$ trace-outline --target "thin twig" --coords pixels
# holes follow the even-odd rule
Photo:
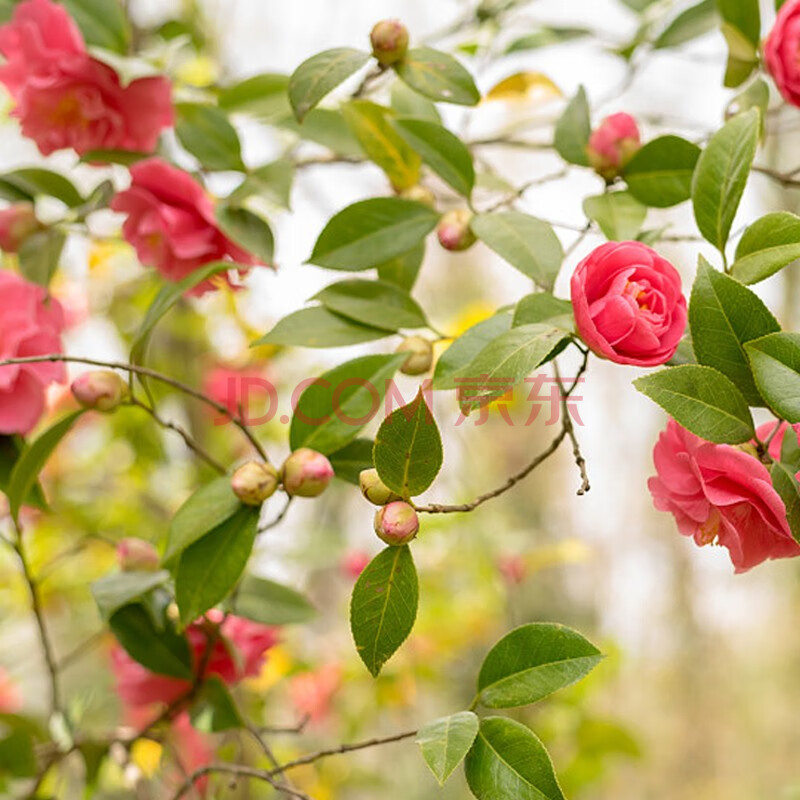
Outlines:
[[[283,508],[275,518],[269,522],[258,528],[257,533],[260,534],[277,526],[283,520],[289,509],[294,497],[288,496]]]
[[[560,393],[563,419],[562,424],[572,444],[573,456],[581,477],[581,485],[576,492],[580,497],[589,491],[591,487],[587,473],[586,462],[582,454],[570,413],[568,402],[572,393],[578,385],[588,363],[588,351],[586,351],[580,369],[569,390],[565,392],[557,362],[553,360],[553,370]]]
[[[298,800],[314,800],[310,796],[297,790],[282,786],[268,771],[253,767],[228,763],[208,764],[196,770],[190,775],[185,780],[174,795],[172,800],[180,800],[187,795],[198,780],[213,774],[224,774],[248,778],[265,782],[273,787]]]

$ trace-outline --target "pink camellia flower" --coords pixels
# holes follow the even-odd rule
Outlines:
[[[11,680],[4,669],[0,668],[0,714],[16,714],[22,709],[22,700],[17,687]]]
[[[214,643],[209,657],[204,657],[210,636],[202,621],[190,625],[186,631],[197,669],[202,659],[206,661],[204,676],[216,675],[228,685],[234,685],[245,678],[257,676],[265,660],[265,654],[278,640],[277,630],[239,617],[229,615],[222,623],[220,634]],[[153,705],[157,703],[170,704],[190,689],[190,682],[153,673],[133,660],[121,647],[117,646],[112,651],[112,668],[116,677],[117,693],[125,704],[133,707]],[[214,622],[219,622],[223,617],[219,612],[208,612],[207,617]]]
[[[17,104],[12,114],[20,119],[23,134],[35,141],[44,156],[62,148],[71,148],[80,154],[99,149],[121,149],[145,152],[153,152],[162,130],[174,124],[170,82],[164,77],[140,78],[123,87],[118,75],[112,68],[89,55],[78,27],[63,7],[49,0],[25,0],[16,6],[12,20],[0,28],[0,50],[7,60],[0,70],[0,80],[6,87]]]
[[[28,203],[18,203],[4,209],[0,210],[0,250],[9,253],[17,253],[23,242],[33,234],[43,229],[43,227],[36,217],[33,206]]]
[[[231,261],[233,266],[253,266],[261,263],[257,258],[231,241],[217,225],[212,200],[202,187],[187,173],[154,156],[131,166],[132,184],[130,188],[117,194],[111,202],[112,209],[129,215],[123,226],[124,237],[135,248],[141,263],[157,268],[168,280],[177,282],[204,264],[220,260]],[[206,280],[191,293],[200,294],[215,288],[214,280]]]
[[[177,774],[171,777],[170,783],[174,785],[174,791],[183,785],[186,776],[211,763],[214,757],[215,749],[211,738],[195,729],[192,725],[188,712],[184,712],[176,716],[167,735],[167,741],[177,762]],[[194,789],[202,795],[206,792],[209,777],[203,776],[194,783]]]
[[[62,353],[60,335],[64,326],[62,309],[56,300],[48,297],[44,288],[36,285],[9,271],[0,270],[0,360]],[[66,372],[62,362],[36,362],[35,363],[0,366],[0,434],[27,434],[32,430],[45,410],[46,389],[50,383],[65,381]]]
[[[340,567],[343,573],[352,579],[357,579],[369,563],[371,559],[369,554],[364,551],[358,550],[347,552],[340,561]]]
[[[626,241],[622,242],[608,242],[598,247],[579,263],[571,279],[571,296],[578,331],[585,343],[597,354],[617,363],[641,366],[655,366],[667,362],[676,350],[686,327],[687,305],[682,292],[680,275],[674,267],[651,248],[640,242]]]
[[[301,717],[318,723],[330,714],[331,701],[340,687],[342,679],[341,669],[339,665],[334,663],[328,663],[313,671],[300,674],[292,678],[289,687],[290,696],[294,705]]]
[[[222,365],[216,365],[207,372],[204,379],[204,393],[216,402],[225,406],[232,416],[241,417],[245,420],[251,419],[253,401],[262,399],[265,394],[269,394],[271,386],[265,377],[264,371],[254,367],[239,368]]]
[[[616,113],[605,118],[602,122],[591,134],[587,147],[587,155],[591,166],[596,172],[609,181],[617,177],[641,146],[640,134],[635,119],[626,113]]]
[[[528,573],[527,566],[523,557],[519,555],[504,555],[497,558],[496,564],[499,573],[508,584],[513,585],[517,585],[523,583]]]
[[[767,559],[800,556],[800,546],[791,535],[783,502],[773,487],[767,467],[751,454],[733,446],[710,443],[684,429],[671,419],[654,448],[654,460],[657,473],[648,483],[656,509],[674,514],[680,533],[692,537],[699,546],[716,543],[728,548],[736,573],[746,571]]]
[[[758,427],[756,431],[757,440],[765,442],[769,439],[768,453],[773,460],[780,461],[783,442],[787,431],[790,426],[785,422],[773,422],[765,423]],[[791,426],[800,441],[800,423]],[[777,432],[774,431],[776,426],[778,426]]]
[[[800,0],[786,0],[780,8],[774,25],[763,45],[765,62],[768,70],[772,76],[779,91],[786,101],[796,106],[800,106],[800,61],[797,54],[800,49]]]

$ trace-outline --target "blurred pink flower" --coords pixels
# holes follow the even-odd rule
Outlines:
[[[331,701],[341,684],[342,679],[340,665],[333,663],[328,663],[313,671],[300,674],[292,678],[289,687],[290,696],[294,705],[301,717],[306,718],[313,722],[319,722],[329,715],[331,708]]]
[[[16,714],[22,709],[22,699],[17,686],[10,678],[4,669],[0,668],[0,713],[7,714]]]
[[[780,461],[782,447],[786,432],[789,426],[786,422],[769,422],[763,424],[757,428],[756,434],[758,439],[763,442],[770,438],[777,424],[779,429],[772,437],[768,449],[770,457],[777,461]],[[800,423],[792,426],[800,442]]]
[[[527,573],[527,569],[525,561],[523,557],[519,555],[502,555],[498,557],[496,562],[498,571],[507,583],[512,584],[520,584],[525,580]]]
[[[341,559],[340,566],[343,572],[352,579],[357,579],[369,563],[371,559],[368,553],[358,550],[347,552]]]
[[[190,775],[196,770],[211,763],[214,757],[215,750],[212,738],[198,731],[192,726],[188,713],[180,713],[173,721],[167,739],[180,769],[176,779],[176,789],[182,784],[186,775]],[[195,789],[202,794],[206,793],[208,777],[204,776],[195,782]]]
[[[205,375],[203,391],[207,396],[226,407],[231,415],[239,416],[240,406],[244,420],[251,419],[253,401],[262,397],[265,387],[266,380],[264,371],[256,367],[249,367],[239,368],[222,365],[218,365],[211,368]]]

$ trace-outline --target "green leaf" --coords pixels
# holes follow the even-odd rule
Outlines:
[[[424,760],[441,787],[464,758],[471,747],[478,733],[479,725],[479,718],[472,711],[464,711],[429,722],[420,728],[415,740],[421,750]]]
[[[726,108],[725,117],[731,117],[752,108],[758,109],[760,113],[760,135],[763,139],[765,119],[770,97],[769,87],[766,81],[760,77],[748,84],[747,88],[733,98]]]
[[[167,533],[167,540],[162,560],[166,565],[187,548],[232,517],[241,507],[241,503],[231,489],[229,476],[222,476],[200,487],[183,503],[172,518]]]
[[[770,212],[754,222],[746,229],[737,246],[735,262],[732,267],[732,275],[744,284],[754,284],[768,277],[800,258],[800,217],[786,211]]]
[[[414,400],[407,405],[396,410],[383,421],[376,436],[373,454],[375,466],[382,481],[392,490],[406,499],[419,495],[431,485],[442,466],[443,456],[441,439],[436,423],[420,389]]]
[[[357,486],[359,485],[359,478],[361,471],[374,467],[373,454],[374,442],[366,438],[357,438],[344,447],[328,455],[329,460],[334,470],[335,477]]]
[[[257,196],[268,200],[283,208],[289,209],[295,170],[292,161],[287,158],[281,158],[250,171],[245,179],[231,194],[228,200],[231,204],[237,204],[252,196]]]
[[[555,297],[548,292],[538,292],[524,296],[516,305],[512,322],[512,327],[545,322],[571,332],[574,328],[573,308],[570,301]]]
[[[309,447],[325,454],[337,451],[354,439],[362,428],[377,414],[391,378],[406,356],[401,353],[392,355],[373,355],[361,357],[340,365],[325,373],[308,385],[299,397],[290,428],[290,444],[292,451],[302,447]]]
[[[52,228],[32,234],[25,239],[18,252],[20,272],[30,281],[44,287],[48,286],[59,264],[60,259],[66,240],[66,234],[57,228]]]
[[[436,211],[420,203],[395,197],[382,197],[361,201],[351,205],[336,214],[327,224],[319,236],[309,259],[310,263],[329,268],[354,271],[370,268],[409,251],[420,243],[435,228],[439,217]]]
[[[240,82],[221,89],[218,95],[218,106],[228,113],[244,113],[265,121],[275,121],[291,114],[291,110],[288,97],[289,76],[277,73],[265,73],[250,77]]]
[[[462,385],[456,378],[461,377],[464,371],[487,345],[511,328],[512,317],[510,313],[498,313],[472,326],[453,342],[437,361],[432,384],[435,390],[457,389]]]
[[[516,52],[539,49],[588,36],[592,33],[589,29],[580,27],[552,27],[544,26],[534,32],[516,39],[504,51],[508,54]]]
[[[758,47],[748,40],[740,30],[724,20],[721,25],[721,30],[728,46],[728,57],[724,79],[724,86],[731,88],[737,87],[746,81],[758,66],[759,59]],[[745,0],[748,5],[751,0]],[[740,0],[734,0],[737,4]]]
[[[693,173],[701,151],[698,146],[677,136],[667,135],[651,140],[639,150],[625,168],[623,174],[629,190],[635,199],[648,206],[662,208],[673,206],[683,202],[691,197],[691,186]]]
[[[128,52],[131,35],[130,26],[123,8],[119,0],[62,0],[72,17],[78,25],[88,45],[94,45],[123,54]]]
[[[564,160],[570,163],[582,166],[588,166],[587,146],[591,133],[590,111],[584,87],[580,86],[576,95],[569,103],[555,126],[554,141],[554,147]]]
[[[0,491],[7,494],[9,481],[15,465],[25,448],[24,440],[20,436],[0,435]],[[42,510],[46,510],[47,506],[41,486],[36,481],[23,504]]]
[[[793,424],[800,422],[800,333],[773,333],[750,342],[745,345],[758,389],[771,409],[781,418]]]
[[[418,304],[405,292],[392,284],[374,280],[350,279],[333,284],[323,289],[311,298],[318,300],[329,310],[362,324],[394,332],[402,328],[421,328],[427,325],[425,314]]]
[[[224,112],[215,107],[201,104],[180,103],[176,105],[177,119],[175,130],[181,145],[198,160],[203,167],[209,170],[220,170],[245,171],[246,167],[242,161],[241,146],[237,132],[228,120]]]
[[[233,515],[182,552],[175,576],[176,596],[181,623],[184,627],[227,597],[243,573],[252,551],[257,532],[259,509],[252,507],[241,507]]]
[[[350,159],[365,160],[365,153],[345,121],[342,112],[338,109],[317,108],[309,112],[299,126],[293,117],[286,121],[281,123],[281,127],[295,131],[300,138],[320,144],[337,154]]]
[[[470,197],[475,181],[475,173],[471,153],[458,137],[438,123],[423,119],[405,117],[394,120],[394,125],[404,139],[421,157],[426,164],[458,193],[466,197]]]
[[[314,618],[318,613],[306,597],[293,589],[268,579],[246,574],[238,589],[232,607],[235,614],[265,625],[282,625],[302,623]]]
[[[261,260],[263,264],[269,265],[273,263],[274,251],[274,238],[271,230],[267,222],[259,216],[244,208],[223,204],[216,209],[216,219],[221,229],[233,242]]]
[[[144,595],[156,588],[162,586],[168,581],[170,576],[166,570],[152,572],[144,572],[134,571],[109,574],[91,584],[91,591],[102,618],[107,621],[117,610],[138,600]]]
[[[280,320],[273,329],[254,342],[252,346],[267,344],[320,348],[345,346],[387,337],[391,332],[385,329],[379,329],[357,323],[320,306],[298,310]]]
[[[54,450],[82,414],[83,410],[72,413],[60,420],[45,431],[22,452],[12,471],[6,493],[9,501],[10,512],[14,520],[18,519],[19,510],[33,488],[43,467]]]
[[[471,227],[475,235],[491,249],[512,265],[544,288],[551,290],[559,271],[564,257],[563,248],[557,236],[549,224],[527,214],[516,211],[505,211],[476,215],[471,222]]]
[[[71,208],[81,205],[84,201],[83,196],[67,178],[58,173],[43,168],[22,168],[0,175],[0,179],[3,183],[10,184],[29,197],[46,196],[55,198]]]
[[[194,728],[206,733],[214,733],[247,727],[245,722],[225,684],[218,675],[211,675],[203,682],[198,695],[190,710],[190,717]]]
[[[718,17],[715,0],[700,0],[702,1],[688,8],[676,16],[659,35],[653,43],[653,48],[658,49],[676,47],[699,37],[709,32],[717,25]]]
[[[795,540],[800,542],[800,486],[795,476],[798,469],[789,468],[785,464],[776,461],[771,464],[770,471],[773,486],[783,502],[786,510],[786,514],[790,529]]]
[[[391,123],[393,114],[391,110],[366,100],[353,100],[343,106],[341,110],[345,120],[369,159],[383,170],[396,190],[408,189],[419,181],[421,158]]]
[[[479,732],[471,749],[466,757],[465,770],[469,788],[478,800],[565,800],[555,775],[551,759],[543,745],[531,731],[519,722],[501,717],[491,717],[481,720]]]
[[[91,165],[102,164],[118,164],[124,166],[130,166],[135,163],[149,157],[147,153],[118,149],[99,149],[86,152],[81,156],[80,161]]]
[[[755,433],[747,402],[737,387],[724,375],[711,367],[688,364],[669,368],[634,380],[634,386],[657,403],[681,425],[702,438],[717,443],[737,444],[751,440]]]
[[[397,80],[393,84],[391,90],[391,107],[398,116],[422,119],[441,125],[442,121],[435,104],[412,89],[401,81]]]
[[[489,708],[511,708],[534,703],[553,693],[574,683],[586,676],[604,658],[599,650],[579,633],[564,626],[548,623],[531,623],[517,628],[502,638],[488,653],[482,665],[478,679],[478,691],[481,703]]]
[[[378,275],[381,280],[391,283],[410,293],[415,283],[425,256],[425,244],[424,240],[407,252],[388,260],[377,266]]]
[[[733,118],[714,134],[697,162],[692,184],[692,198],[695,218],[702,236],[722,252],[727,242],[731,226],[740,202],[756,151],[759,131],[759,112],[754,108]]]
[[[750,405],[760,406],[765,404],[756,387],[744,347],[746,342],[780,330],[778,322],[758,296],[734,279],[712,268],[701,255],[689,306],[689,321],[694,351],[699,363],[715,368],[733,381]]]
[[[360,575],[353,591],[350,612],[351,630],[358,654],[372,675],[377,677],[386,661],[391,657],[410,634],[416,618],[418,602],[418,582],[416,570],[409,547],[405,545],[397,547],[388,547],[376,556]]]
[[[754,49],[758,47],[760,39],[761,25],[759,4],[758,0],[716,0],[717,7],[723,20],[738,31],[751,45]]]
[[[647,215],[647,207],[643,205],[628,192],[612,192],[600,195],[586,197],[583,202],[583,209],[586,216],[598,224],[602,231],[609,240],[620,241],[635,239],[641,230]]]
[[[11,730],[4,735],[0,736],[0,776],[10,775],[16,778],[31,778],[36,776],[38,766],[34,740],[30,732],[21,727],[11,726]],[[0,722],[0,730],[7,727],[3,718]]]
[[[176,632],[169,623],[162,631],[156,627],[150,613],[139,603],[124,606],[111,616],[109,624],[112,632],[120,644],[135,661],[154,673],[184,680],[190,680],[193,676],[193,667],[192,654],[186,637]]]
[[[476,105],[480,99],[480,94],[470,73],[453,57],[443,52],[427,47],[411,48],[403,60],[394,66],[397,74],[408,86],[424,96],[438,101],[470,106]]]
[[[298,122],[302,122],[304,118],[327,94],[366,64],[370,57],[368,53],[351,48],[334,48],[314,55],[299,65],[289,79],[288,90],[290,102]]]

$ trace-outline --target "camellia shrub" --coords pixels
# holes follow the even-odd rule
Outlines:
[[[800,0],[778,1],[772,28],[762,24],[758,0],[676,3],[622,0],[641,23],[634,39],[614,49],[631,74],[652,51],[676,48],[720,25],[730,52],[720,70],[732,96],[713,133],[694,142],[661,127],[650,137],[625,109],[599,119],[583,87],[529,133],[515,125],[483,139],[465,133],[476,105],[555,87],[537,73],[517,73],[481,93],[474,80],[479,60],[548,47],[593,34],[587,28],[532,27],[512,42],[503,39],[524,1],[485,0],[469,7],[439,41],[422,41],[398,19],[377,21],[360,49],[336,46],[307,58],[290,75],[262,74],[239,82],[186,80],[186,53],[203,54],[203,32],[187,18],[152,29],[135,24],[116,0],[6,0],[0,4],[0,80],[11,98],[11,117],[43,157],[58,152],[83,178],[38,162],[0,174],[0,248],[0,486],[5,496],[1,543],[27,591],[25,615],[34,620],[48,694],[30,707],[0,672],[0,791],[11,797],[313,797],[294,780],[299,769],[331,757],[408,740],[441,785],[459,768],[478,800],[564,800],[558,770],[534,730],[503,711],[533,705],[585,678],[604,656],[583,634],[553,621],[513,627],[482,655],[472,700],[433,720],[420,708],[414,726],[352,743],[303,748],[304,727],[339,683],[336,668],[318,670],[312,684],[293,685],[308,700],[292,756],[276,749],[261,707],[241,696],[265,674],[288,626],[305,624],[314,609],[297,587],[267,579],[250,568],[254,549],[299,506],[320,503],[336,483],[373,506],[377,556],[350,553],[342,570],[354,580],[348,621],[356,654],[375,679],[415,626],[421,587],[414,561],[435,515],[462,515],[522,487],[562,447],[573,453],[579,495],[591,488],[575,422],[574,394],[597,359],[638,369],[635,388],[663,408],[666,423],[653,452],[655,473],[647,483],[656,509],[672,515],[680,535],[725,548],[736,573],[800,552],[800,334],[784,329],[753,287],[800,258],[800,217],[779,208],[732,230],[745,186],[754,172],[783,186],[800,186],[797,173],[761,165],[775,119],[797,115],[800,104]],[[249,294],[255,273],[279,268],[268,208],[290,208],[293,175],[313,165],[324,188],[328,168],[360,164],[385,178],[385,191],[341,207],[302,247],[332,281],[300,310],[285,309],[271,330],[246,330],[254,354],[249,363],[217,363],[197,379],[194,341],[205,342],[204,317]],[[420,501],[443,468],[444,450],[432,398],[453,391],[462,417],[487,414],[538,371],[549,374],[561,412],[553,437],[538,452],[520,440],[527,462],[510,476],[485,474],[486,488],[477,498]],[[123,491],[144,516],[134,526],[128,505],[104,543],[116,553],[90,587],[100,628],[66,655],[54,640],[42,586],[64,548],[39,538],[72,508],[97,503],[112,513]],[[481,244],[527,278],[527,289],[515,301],[451,337],[432,325],[415,281],[432,249],[474,259]],[[65,289],[59,262],[73,241],[135,254],[138,266],[105,273],[107,316],[128,348],[125,360],[105,359],[103,343],[69,336],[85,311]],[[250,414],[248,386],[274,391],[263,355],[294,348],[343,348],[367,344],[299,385],[282,436],[286,459],[270,460],[274,435]],[[144,458],[149,481],[161,483],[158,464],[189,455],[181,489],[163,488],[160,506],[140,485],[109,482],[93,494],[79,475],[55,469],[63,441],[90,448],[95,428],[129,444],[108,457],[130,465]],[[62,671],[100,640],[109,642],[113,686],[97,686],[121,707],[118,723],[104,730],[84,725],[80,703],[65,690]],[[595,181],[595,192],[581,199],[586,222],[572,231],[520,210],[526,191],[575,172]],[[558,172],[501,178],[486,155],[493,149],[551,151],[563,162]],[[277,130],[288,144],[279,159],[257,164],[243,158],[239,129],[251,123]],[[715,248],[712,261],[700,256],[691,286],[659,249],[674,239]],[[647,228],[647,212],[691,204],[696,230],[676,236],[667,224]],[[97,519],[84,509],[69,525],[100,540]],[[148,770],[140,767],[147,744],[169,754]],[[500,567],[510,581],[519,581],[521,566],[509,560]],[[416,390],[398,403],[397,374]],[[569,296],[554,295],[556,279],[567,272]],[[458,623],[459,606],[452,603],[442,626]],[[445,468],[455,474],[469,466],[452,458]],[[591,241],[586,257],[571,259],[576,250]],[[755,426],[752,408],[771,420]]]

